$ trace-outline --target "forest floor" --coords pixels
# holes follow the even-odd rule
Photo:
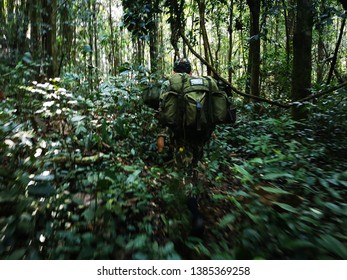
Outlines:
[[[105,82],[97,93],[88,95],[83,87],[69,85],[74,90],[69,91],[55,84],[36,84],[20,89],[17,96],[10,97],[0,104],[0,137],[5,140],[0,144],[0,223],[2,238],[0,257],[6,259],[347,259],[347,169],[345,157],[346,145],[346,91],[328,98],[320,106],[312,105],[310,119],[305,123],[297,123],[286,113],[268,108],[268,114],[259,118],[252,109],[241,106],[236,125],[217,126],[216,137],[210,141],[203,160],[198,166],[198,179],[194,182],[181,170],[158,154],[155,145],[158,127],[154,112],[142,105],[140,90],[136,82],[124,77],[118,81]],[[198,235],[192,233],[192,217],[187,204],[187,194],[193,190],[199,199],[199,208],[205,220],[205,231]]]

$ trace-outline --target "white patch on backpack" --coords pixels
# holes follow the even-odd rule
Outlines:
[[[195,79],[191,79],[190,82],[191,85],[204,85],[203,80],[202,78],[193,78]]]

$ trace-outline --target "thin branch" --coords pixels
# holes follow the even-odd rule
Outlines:
[[[325,90],[319,92],[315,94],[312,94],[300,100],[293,102],[285,104],[275,101],[245,93],[239,90],[233,86],[224,78],[219,74],[217,70],[204,59],[200,54],[196,52],[192,46],[189,41],[181,30],[181,36],[183,40],[186,44],[192,53],[205,65],[210,68],[215,77],[230,87],[236,94],[262,102],[263,102],[283,108],[287,109],[297,105],[299,103],[308,101],[322,96],[336,90],[347,86],[347,81],[341,84]]]
[[[323,90],[315,94],[312,94],[300,100],[289,104],[291,107],[299,102],[305,102],[314,99],[318,98],[332,92],[347,86],[347,81],[346,81],[340,84],[329,88],[325,90]]]

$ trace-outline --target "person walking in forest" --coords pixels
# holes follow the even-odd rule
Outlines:
[[[158,136],[157,143],[158,151],[162,152],[165,144],[170,143],[172,148],[176,150],[176,156],[178,155],[180,159],[176,157],[175,160],[186,160],[187,167],[191,173],[203,156],[203,147],[209,141],[215,125],[206,124],[206,114],[202,111],[199,116],[199,110],[203,110],[203,108],[197,109],[197,113],[193,108],[184,109],[185,101],[184,95],[189,92],[194,92],[193,98],[197,99],[193,105],[196,110],[197,106],[202,106],[201,99],[205,99],[204,95],[197,94],[198,91],[209,90],[207,81],[204,86],[202,78],[193,76],[191,64],[187,58],[182,58],[175,61],[172,75],[162,85],[161,89],[159,113],[159,122],[162,128]],[[188,119],[192,119],[192,125],[187,127],[186,124]],[[198,126],[200,122],[204,122],[198,127],[194,127],[196,122]],[[204,119],[195,119],[200,117]],[[203,90],[201,86],[205,87]]]
[[[194,145],[192,137],[188,139],[183,127],[178,121],[179,115],[182,116],[179,108],[174,108],[175,112],[171,112],[171,114],[180,114],[174,117],[171,116],[172,120],[165,121],[164,113],[163,112],[171,109],[175,106],[168,106],[165,98],[168,92],[171,92],[177,90],[179,94],[183,95],[184,80],[192,76],[192,68],[189,60],[185,58],[182,58],[174,62],[173,72],[169,79],[163,83],[161,89],[159,115],[159,122],[161,125],[161,130],[158,136],[157,141],[158,151],[162,152],[164,148],[164,145],[168,145],[169,153],[173,155],[176,162],[179,161],[181,166],[188,159],[192,157],[191,162],[186,166],[188,169],[188,174],[193,173],[198,162],[202,157],[203,145]],[[188,193],[187,205],[192,217],[192,233],[199,236],[204,230],[204,220],[199,210],[197,197],[191,192]],[[182,100],[177,100],[177,107],[182,105]],[[188,155],[191,150],[192,155],[188,156]],[[170,107],[165,110],[164,106]],[[198,135],[196,135],[196,139],[198,139]]]
[[[192,215],[192,223],[193,231],[197,234],[201,234],[204,227],[204,220],[198,208],[197,192],[197,170],[198,162],[202,160],[204,147],[209,141],[215,128],[216,124],[227,122],[228,116],[229,102],[226,93],[219,89],[215,80],[211,77],[203,77],[193,76],[191,64],[187,58],[181,58],[174,62],[173,73],[162,85],[161,89],[159,105],[159,122],[162,127],[157,139],[158,152],[162,152],[165,146],[169,142],[173,151],[176,164],[183,169],[187,176],[191,182],[191,189],[188,194],[188,207]]]

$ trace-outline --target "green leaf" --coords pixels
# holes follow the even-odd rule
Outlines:
[[[249,163],[254,163],[263,164],[264,163],[263,159],[259,158],[255,158],[251,160],[250,159]]]
[[[287,173],[268,173],[263,176],[263,179],[268,180],[275,180],[279,178],[293,178],[295,177],[291,174]]]
[[[319,183],[326,188],[329,188],[329,184],[325,179],[319,178]]]
[[[79,122],[87,117],[85,116],[75,115],[77,116],[73,116],[71,119],[71,122]]]
[[[227,199],[227,196],[222,194],[213,194],[213,199],[216,200],[222,200]]]
[[[338,205],[330,202],[326,202],[328,203],[325,203],[325,206],[329,209],[336,214],[345,214],[345,211]]]
[[[86,209],[82,214],[82,215],[85,219],[87,222],[91,222],[93,219],[95,215],[95,213],[94,209],[91,208],[93,207],[90,207]]]
[[[126,249],[139,249],[146,245],[147,237],[145,234],[140,234],[134,239],[129,241],[127,245],[126,243]]]
[[[235,215],[233,214],[228,214],[226,215],[220,220],[219,225],[222,229],[223,228],[225,227],[229,224],[233,224],[236,219]]]
[[[109,134],[107,130],[107,125],[105,119],[104,119],[102,123],[102,139],[108,144],[110,144],[110,139]]]
[[[290,194],[290,193],[286,191],[279,188],[273,187],[261,187],[261,189],[265,190],[267,192],[277,194]]]
[[[135,171],[130,175],[128,177],[126,181],[126,184],[131,184],[135,182],[135,181],[138,177],[141,172],[141,170],[137,170]]]
[[[291,212],[296,214],[298,213],[297,209],[296,209],[293,207],[287,204],[278,202],[274,202],[272,203],[289,212]]]
[[[30,52],[26,52],[23,57],[24,58],[22,58],[25,63],[30,64],[33,62],[31,53]]]
[[[200,242],[198,243],[193,245],[192,248],[192,249],[200,255],[211,256],[211,254],[209,250],[205,245]]]
[[[126,165],[122,167],[124,171],[131,172],[133,172],[137,170],[138,168],[136,166],[132,165]]]
[[[321,222],[317,220],[309,217],[307,216],[301,216],[298,218],[302,221],[307,222],[315,226],[318,226],[320,223]]]
[[[245,210],[241,204],[241,203],[237,201],[234,197],[230,197],[229,200],[234,203],[235,206],[241,211],[249,217],[253,222],[257,223],[259,219],[259,216],[256,216],[250,212]]]
[[[325,249],[329,252],[330,252],[346,260],[347,258],[347,250],[346,246],[334,237],[330,235],[325,235],[318,239],[319,244]]]
[[[234,165],[233,170],[242,175],[241,180],[241,181],[246,182],[253,182],[253,176],[242,166],[235,164]]]
[[[133,256],[132,256],[134,260],[147,260],[148,258],[148,257],[145,253],[139,252],[135,252],[137,253],[133,254]]]
[[[290,250],[295,250],[307,248],[313,248],[316,246],[311,242],[306,240],[296,239],[295,240],[291,240],[284,243],[284,247]]]

